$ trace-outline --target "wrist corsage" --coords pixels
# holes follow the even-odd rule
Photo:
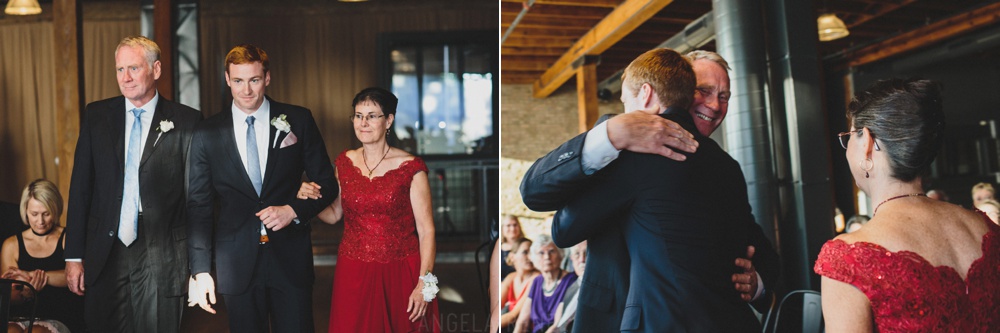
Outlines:
[[[423,296],[424,302],[431,302],[436,296],[439,290],[437,285],[438,281],[437,277],[430,272],[427,272],[424,276],[420,276],[419,279],[423,281],[423,287],[421,292]]]

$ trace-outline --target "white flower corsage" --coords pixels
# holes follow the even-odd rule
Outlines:
[[[164,120],[160,121],[159,126],[156,130],[161,133],[165,133],[168,132],[174,128],[174,124],[172,121],[168,120]]]
[[[431,302],[436,296],[439,290],[437,285],[438,281],[437,277],[430,272],[427,272],[425,276],[420,276],[419,279],[423,281],[423,287],[421,292],[423,296],[424,302]]]
[[[277,117],[273,117],[270,123],[278,130],[282,132],[290,132],[291,129],[289,124],[286,119],[287,116],[284,114],[282,114]]]

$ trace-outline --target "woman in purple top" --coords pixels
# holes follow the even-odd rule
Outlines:
[[[534,281],[523,306],[513,331],[519,333],[523,332],[542,333],[552,331],[555,310],[565,294],[567,288],[576,281],[577,275],[560,269],[560,264],[564,256],[563,251],[553,243],[551,237],[544,235],[538,235],[530,248],[530,257],[534,265],[541,273]]]

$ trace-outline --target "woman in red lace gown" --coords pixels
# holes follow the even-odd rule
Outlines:
[[[390,92],[379,88],[366,88],[353,99],[353,123],[355,134],[363,146],[355,150],[346,150],[336,158],[335,165],[341,192],[339,198],[318,216],[323,222],[334,224],[343,217],[345,226],[343,239],[339,249],[334,278],[329,332],[438,332],[437,301],[426,302],[422,293],[424,285],[419,278],[432,270],[435,256],[435,242],[427,168],[422,160],[387,144],[386,135],[394,119],[398,99]],[[299,194],[300,198],[318,196],[315,184],[304,184]]]
[[[822,277],[822,305],[827,332],[1000,332],[1000,229],[982,214],[923,196],[921,180],[943,143],[944,119],[939,85],[929,80],[893,80],[879,81],[851,102],[847,114],[850,131],[839,135],[856,184],[876,203],[871,220],[857,232],[841,235],[824,245],[814,268]]]

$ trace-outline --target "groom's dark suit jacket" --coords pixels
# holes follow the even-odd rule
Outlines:
[[[712,331],[715,327],[689,323],[704,317],[698,303],[708,301],[709,313],[749,313],[746,303],[740,300],[729,279],[736,270],[734,259],[745,255],[745,245],[753,245],[758,249],[753,261],[769,291],[777,279],[779,265],[776,253],[750,215],[745,186],[738,165],[710,139],[696,134],[701,145],[698,152],[684,162],[674,162],[663,157],[625,152],[608,167],[592,176],[583,175],[579,157],[586,134],[582,134],[536,162],[525,177],[521,190],[525,202],[531,209],[548,210],[566,207],[553,219],[552,234],[558,246],[567,247],[586,239],[589,243],[588,271],[581,287],[576,327],[586,330],[613,331],[639,329],[649,331]],[[711,277],[710,288],[703,284],[689,290],[691,271],[680,270],[678,263],[699,263],[694,271],[712,271],[695,277]],[[685,250],[700,251],[700,249],[679,247],[674,244],[687,244],[686,238],[700,236],[695,246],[714,244],[711,252],[684,257]],[[669,113],[668,118],[679,123],[692,133],[697,133],[686,111]],[[733,226],[732,230],[717,225],[718,233],[709,226],[719,221],[710,214],[726,209],[733,218],[724,224]],[[760,326],[754,322],[736,320],[738,331]],[[669,220],[682,225],[689,224],[704,228],[669,228]],[[709,268],[702,268],[700,259],[714,258]],[[710,181],[695,181],[695,172],[706,178],[720,177]],[[735,317],[747,319],[752,317],[725,314],[730,322]],[[626,296],[630,286],[632,295],[626,309]],[[685,291],[672,290],[671,287],[684,287]],[[656,302],[642,298],[653,297]]]
[[[277,131],[274,125],[269,126],[269,151],[260,196],[256,193],[243,165],[235,140],[231,109],[227,109],[201,122],[196,129],[191,147],[188,210],[190,223],[189,248],[191,274],[210,272],[214,253],[218,291],[223,294],[240,294],[248,287],[258,255],[260,219],[254,214],[268,206],[291,205],[301,223],[293,223],[277,231],[268,229],[270,245],[280,259],[281,268],[297,285],[312,285],[314,277],[309,220],[330,204],[339,193],[332,166],[317,126],[309,110],[301,107],[276,102],[268,98],[271,118],[284,114],[297,140],[295,144],[280,149],[281,142],[290,134]],[[296,194],[301,184],[303,171],[308,179],[321,185],[322,198],[318,200],[296,200]],[[213,217],[213,205],[218,202],[217,217]]]
[[[88,287],[100,278],[113,244],[119,241],[117,237],[123,195],[125,133],[125,98],[121,96],[87,104],[75,153],[67,214],[66,258],[84,258],[85,282]],[[138,177],[143,219],[142,233],[136,241],[145,243],[152,269],[161,293],[170,296],[179,296],[186,293],[187,281],[186,222],[184,214],[185,194],[185,158],[195,124],[202,119],[201,113],[191,108],[168,100],[160,95],[140,160]],[[164,133],[157,130],[162,120],[170,120],[176,127]]]

